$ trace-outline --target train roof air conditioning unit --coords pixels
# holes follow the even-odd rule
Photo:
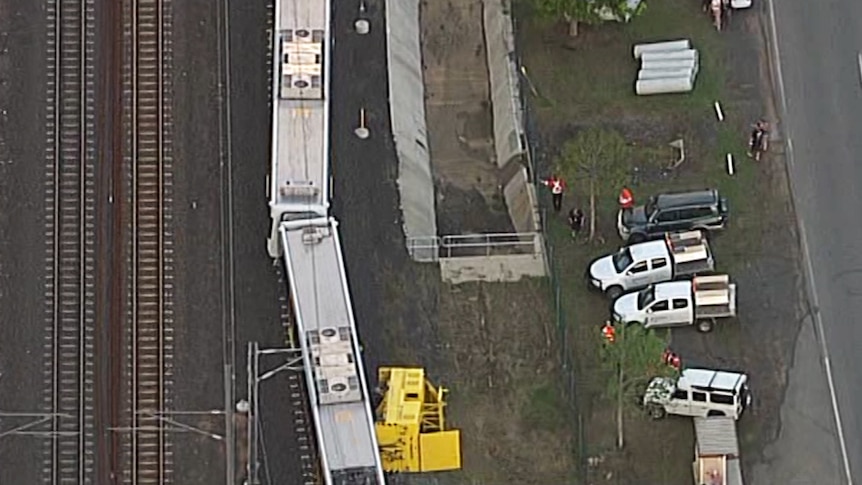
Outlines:
[[[335,343],[339,341],[339,333],[337,328],[331,327],[322,328],[319,332],[320,340],[322,344]]]
[[[349,328],[345,327],[326,327],[319,330],[320,342],[323,344],[332,343],[336,343],[349,340]]]
[[[352,373],[354,365],[353,361],[352,354],[349,350],[345,352],[343,348],[340,352],[321,352],[315,359],[315,365],[324,369],[320,370],[328,375],[334,373]]]
[[[327,404],[351,402],[361,400],[362,396],[360,391],[358,378],[354,376],[322,378],[317,381],[318,398],[321,404]]]
[[[312,88],[315,81],[315,76],[307,73],[300,72],[292,75],[290,81],[291,87],[298,89],[305,89]]]

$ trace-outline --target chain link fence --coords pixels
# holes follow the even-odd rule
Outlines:
[[[554,343],[558,347],[562,378],[564,395],[575,432],[572,448],[576,456],[578,483],[586,484],[586,449],[584,421],[578,402],[578,390],[577,369],[570,343],[570,333],[569,321],[563,301],[563,293],[560,278],[561,273],[554,246],[550,239],[550,235],[547,226],[547,210],[543,208],[541,214],[543,238],[548,266],[547,270],[556,330]]]
[[[518,41],[520,28],[517,9],[511,13],[515,39],[515,61],[520,79],[520,97],[523,114],[525,144],[527,148],[527,158],[526,163],[529,176],[536,189],[540,206],[541,227],[547,264],[547,271],[556,328],[554,343],[559,353],[559,359],[564,387],[563,392],[572,426],[575,431],[572,446],[577,466],[575,483],[585,484],[587,477],[587,460],[584,419],[579,404],[578,391],[578,371],[571,346],[570,324],[571,315],[567,315],[563,300],[564,296],[560,279],[561,271],[557,255],[549,229],[548,204],[549,198],[540,182],[543,176],[551,172],[551,154],[539,132],[534,113],[534,104],[537,93],[521,61],[521,54]]]

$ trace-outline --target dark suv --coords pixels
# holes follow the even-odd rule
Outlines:
[[[664,236],[665,233],[688,230],[714,230],[723,229],[728,218],[728,207],[727,200],[721,197],[716,189],[697,191],[660,194],[649,198],[645,205],[621,210],[618,215],[617,226],[620,237],[631,244]]]

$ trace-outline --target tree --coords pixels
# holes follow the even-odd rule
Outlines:
[[[617,444],[620,449],[624,446],[623,419],[625,404],[632,405],[637,402],[637,398],[644,390],[651,379],[655,377],[669,377],[678,375],[678,370],[662,362],[662,354],[668,345],[668,338],[659,335],[653,330],[645,329],[641,324],[626,324],[617,322],[613,324],[615,331],[615,338],[613,344],[602,339],[602,369],[612,378],[608,379],[608,395],[617,402]]]
[[[603,187],[612,187],[617,190],[624,185],[628,176],[627,161],[629,148],[624,139],[618,132],[596,128],[589,128],[577,135],[574,140],[567,141],[563,148],[562,158],[559,163],[563,166],[562,172],[568,175],[574,172],[575,178],[584,179],[588,186],[590,210],[590,223],[589,240],[593,241],[596,230],[596,201],[601,192]]]
[[[646,4],[644,0],[633,10],[629,8],[627,0],[533,0],[535,6],[540,15],[555,19],[564,19],[568,24],[570,37],[578,36],[578,22],[594,25],[613,19],[628,21],[631,18],[639,15],[644,11]]]

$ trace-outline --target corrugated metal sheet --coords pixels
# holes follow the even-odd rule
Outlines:
[[[695,434],[697,442],[696,449],[699,456],[710,455],[728,455],[734,457],[738,457],[739,453],[736,429],[736,422],[731,417],[711,417],[707,418],[694,418]]]
[[[495,151],[498,166],[503,167],[510,161],[524,154],[525,148],[522,143],[522,121],[523,115],[520,100],[517,69],[515,61],[514,40],[511,17],[509,15],[510,6],[508,1],[500,0],[483,0],[483,16],[492,102]]]
[[[419,0],[387,0],[385,6],[386,13],[390,111],[393,135],[399,166],[398,184],[400,193],[400,201],[403,217],[403,230],[407,238],[425,238],[437,236],[434,190],[428,147],[424,98],[425,94],[421,56],[419,15],[420,10]],[[414,253],[415,258],[423,255]]]

